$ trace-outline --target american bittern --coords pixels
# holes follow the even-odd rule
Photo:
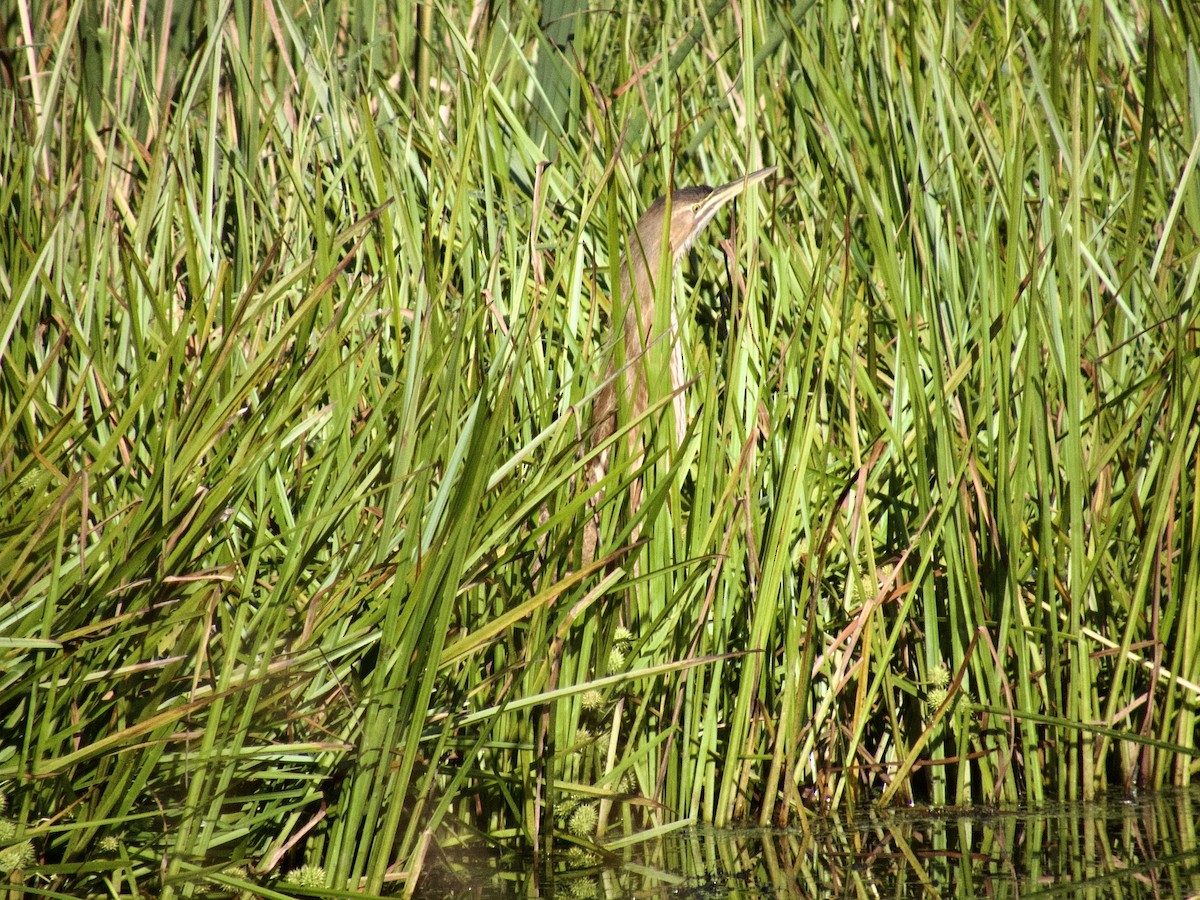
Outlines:
[[[609,359],[605,385],[596,398],[592,414],[593,428],[589,445],[594,449],[613,435],[617,427],[618,390],[623,390],[631,422],[643,415],[649,405],[651,380],[648,376],[648,348],[664,336],[671,342],[670,385],[673,397],[676,445],[681,443],[686,427],[686,400],[683,394],[683,352],[678,340],[677,315],[672,304],[668,336],[655,332],[655,274],[663,257],[662,239],[666,238],[671,273],[701,231],[711,221],[722,206],[774,172],[774,167],[767,167],[715,188],[702,185],[675,190],[669,198],[657,198],[639,219],[624,256],[620,277],[620,290],[624,305],[624,350],[629,369],[622,378],[617,377],[615,357]],[[590,488],[600,482],[608,471],[611,448],[600,453],[589,467],[587,481]],[[593,561],[598,540],[599,516],[595,515],[585,529],[583,562]],[[635,469],[641,461],[639,428],[630,430],[630,451]],[[631,485],[630,508],[635,511],[640,504],[640,481]],[[615,348],[618,324],[613,321],[608,346]],[[669,226],[663,221],[669,210]]]

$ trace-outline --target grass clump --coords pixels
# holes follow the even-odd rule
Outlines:
[[[321,868],[312,885],[375,891],[416,884],[431,845],[547,845],[556,829],[602,843],[689,820],[775,822],[877,800],[1035,801],[1192,782],[1200,698],[1198,483],[1197,237],[1195,12],[1148,3],[1035,10],[912,3],[889,12],[849,6],[580,11],[565,55],[516,7],[391,9],[350,0],[325,6],[156,5],[89,0],[60,8],[19,3],[6,28],[0,167],[0,647],[0,770],[30,849],[16,867],[30,883],[122,895],[194,893],[206,884],[250,892],[304,865]],[[767,163],[780,173],[701,239],[672,286],[690,375],[688,440],[672,448],[659,404],[645,422],[646,463],[619,458],[602,485],[600,565],[578,567],[588,406],[603,374],[603,334],[626,227],[668,183],[719,183]],[[636,476],[647,500],[632,517],[623,502]],[[937,714],[929,686],[957,699],[955,715]]]

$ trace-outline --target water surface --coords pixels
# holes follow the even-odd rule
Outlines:
[[[900,898],[981,897],[1200,898],[1200,791],[1192,790],[1082,803],[1003,810],[988,808],[952,809],[924,807],[873,811],[853,818],[811,817],[805,827],[785,830],[694,828],[614,852],[605,859],[587,858],[578,853],[558,853],[548,871],[534,871],[527,860],[443,855],[420,893],[427,897],[625,898],[634,897],[718,898],[851,896]]]

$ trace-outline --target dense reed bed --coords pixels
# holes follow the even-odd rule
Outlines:
[[[1187,784],[1196,779],[1200,667],[1200,392],[1196,292],[1200,268],[1200,21],[1190,3],[1060,4],[665,4],[661,15],[635,3],[584,10],[495,5],[98,0],[37,6],[20,0],[5,15],[0,163],[0,752],[5,870],[27,889],[122,896],[336,889],[412,890],[437,850],[460,843],[587,854],[696,822],[790,823],[875,802],[1015,803]],[[766,164],[778,175],[709,226],[673,283],[689,376],[687,441],[672,446],[666,395],[640,423],[649,451],[637,469],[620,434],[602,496],[600,560],[580,565],[589,405],[603,378],[605,324],[627,228],[667,184],[719,183]],[[624,501],[633,478],[643,479],[646,502],[631,516]]]

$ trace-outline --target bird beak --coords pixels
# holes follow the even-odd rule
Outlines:
[[[776,167],[770,166],[750,173],[740,178],[715,188],[704,201],[701,210],[714,212],[728,202],[740,195],[750,187],[764,180],[776,171]]]

